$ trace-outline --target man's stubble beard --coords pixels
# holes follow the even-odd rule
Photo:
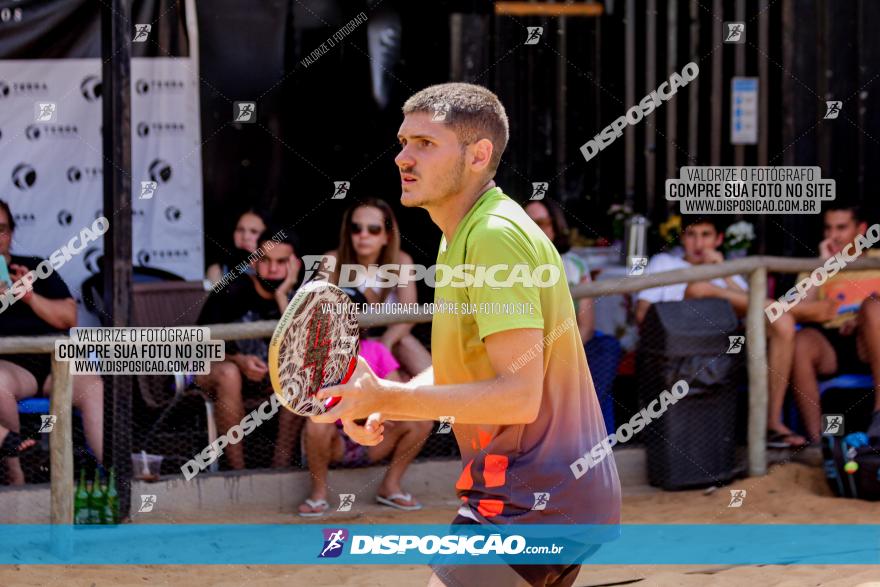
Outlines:
[[[403,201],[406,193],[402,191],[402,204],[407,207],[425,207],[435,206],[444,202],[462,192],[465,161],[465,154],[463,150],[451,172],[444,175],[440,184],[439,189],[441,193],[440,197],[427,198],[423,197],[417,200]]]

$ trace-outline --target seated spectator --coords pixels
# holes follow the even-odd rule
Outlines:
[[[768,372],[768,415],[767,446],[773,448],[798,448],[806,444],[806,440],[789,429],[782,421],[782,411],[793,360],[795,324],[792,316],[784,315],[779,319],[767,325],[768,345],[767,350]],[[653,256],[645,269],[646,274],[676,270],[704,264],[720,263],[725,260],[719,249],[725,236],[719,222],[716,218],[686,215],[681,238],[684,254],[683,258],[664,253]],[[718,298],[727,300],[739,317],[744,317],[748,307],[748,284],[741,276],[729,276],[705,282],[684,283],[642,290],[637,296],[636,318],[639,323],[643,321],[651,304],[657,302],[704,298]]]
[[[594,330],[595,315],[592,298],[582,298],[575,303],[578,328],[584,345],[590,371],[602,410],[607,430],[614,430],[614,402],[612,396],[612,389],[621,353],[621,346],[614,337]],[[570,288],[591,281],[590,271],[585,262],[577,255],[570,251],[569,230],[562,210],[551,200],[528,201],[524,208],[529,217],[539,226],[553,243],[561,256],[567,279]]]
[[[817,377],[828,377],[837,373],[872,373],[874,382],[875,398],[869,435],[875,442],[880,440],[880,270],[838,272],[822,284],[807,291],[807,296],[791,309],[790,313],[807,326],[798,332],[795,338],[795,361],[792,378],[796,401],[808,435],[814,441],[820,437],[821,404]],[[858,206],[833,207],[824,212],[824,238],[818,248],[821,259],[827,259],[846,249],[848,255],[855,254],[851,247],[846,247],[867,231],[869,225]],[[872,257],[880,256],[880,251],[868,250],[862,254]],[[798,281],[806,276],[798,276]]]
[[[238,218],[233,234],[233,250],[225,251],[224,260],[219,263],[215,263],[209,266],[206,272],[206,277],[210,282],[212,286],[220,281],[223,277],[235,269],[253,253],[257,250],[259,237],[265,231],[268,224],[268,215],[264,212],[251,207]],[[248,268],[251,273],[253,268]]]
[[[302,443],[303,455],[311,475],[311,488],[309,496],[299,507],[299,515],[303,517],[320,517],[329,509],[326,480],[330,463],[349,467],[364,466],[382,461],[390,456],[391,461],[377,492],[376,500],[383,505],[406,511],[419,510],[422,506],[409,494],[404,492],[401,485],[402,478],[409,464],[418,454],[431,432],[434,423],[428,421],[384,422],[385,433],[381,442],[374,446],[363,446],[351,438],[357,434],[351,427],[359,427],[357,423],[338,420],[335,424],[317,423],[308,418],[304,427]],[[361,336],[359,354],[380,378],[401,382],[398,363],[387,347],[374,340],[367,339]],[[354,291],[349,291],[354,302],[365,303],[364,295]]]
[[[31,397],[49,395],[52,387],[50,354],[0,354],[0,458],[6,457],[9,483],[15,485],[23,484],[25,480],[17,455],[36,443],[21,432],[17,401]],[[34,281],[24,296],[0,313],[0,336],[66,335],[66,331],[77,325],[77,305],[60,276],[54,270],[47,278]],[[81,412],[87,443],[98,463],[102,462],[103,440],[103,382],[98,375],[74,375],[72,405]],[[44,261],[40,258],[14,255],[9,252],[15,228],[13,216],[7,203],[0,199],[0,253],[5,259],[12,283],[17,282]],[[7,289],[8,284],[0,282],[0,294]]]
[[[198,319],[199,325],[210,324],[278,320],[286,308],[297,286],[301,264],[296,255],[296,241],[291,229],[263,231],[257,242],[264,254],[256,263],[256,274],[247,274],[210,294]],[[225,361],[212,362],[210,374],[196,377],[196,383],[215,400],[218,433],[223,434],[245,417],[243,393],[268,397],[272,392],[267,366],[269,338],[252,340],[226,341]],[[280,409],[279,413],[279,430],[272,466],[286,466],[290,459],[289,450],[302,419],[287,409]],[[231,469],[241,469],[245,467],[243,443],[230,444],[224,450],[228,465]]]
[[[391,208],[384,200],[369,198],[345,210],[343,217],[338,248],[325,254],[336,259],[335,270],[331,278],[332,282],[338,284],[342,264],[359,265],[367,269],[365,283],[358,284],[357,288],[370,304],[417,303],[417,284],[411,280],[401,287],[382,287],[377,276],[379,266],[390,264],[411,265],[413,261],[410,255],[400,249],[400,236],[396,219]],[[410,333],[414,324],[398,323],[368,334],[391,351],[409,376],[422,372],[431,366],[431,356],[419,340]]]

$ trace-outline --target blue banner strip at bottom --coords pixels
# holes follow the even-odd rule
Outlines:
[[[0,525],[0,564],[77,564],[100,565],[148,564],[247,564],[254,565],[313,564],[711,564],[753,565],[762,564],[880,564],[880,525],[686,525],[558,526],[512,525],[499,527],[432,525],[338,525],[329,520],[320,524],[262,525],[196,525],[148,524],[83,527],[40,525]]]

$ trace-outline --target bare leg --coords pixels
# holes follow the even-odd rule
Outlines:
[[[87,443],[99,464],[103,463],[103,416],[104,388],[102,379],[95,375],[74,375],[73,380],[73,390],[72,405],[80,411]],[[43,387],[43,392],[47,397],[51,395],[52,385],[52,376],[48,376]]]
[[[199,376],[196,380],[197,384],[209,394],[216,401],[216,415],[218,434],[224,434],[233,426],[239,423],[244,418],[244,410],[242,396],[242,376],[237,366],[227,361],[212,363],[210,374]],[[229,444],[225,447],[224,453],[231,469],[243,469],[245,465],[243,442],[235,444]]]
[[[795,354],[797,358],[794,364],[792,381],[794,390],[794,397],[804,423],[810,441],[815,441],[821,436],[821,410],[818,375],[829,375],[837,371],[837,359],[835,350],[825,336],[815,329],[806,327],[795,335]]]
[[[400,363],[402,367],[410,376],[414,376],[428,369],[432,364],[431,356],[421,342],[411,334],[407,334],[392,349],[393,354]]]
[[[408,466],[417,455],[419,451],[431,433],[434,424],[429,421],[419,421],[417,422],[393,422],[390,427],[386,422],[385,437],[382,443],[373,447],[368,447],[367,452],[370,462],[377,462],[391,454],[392,458],[383,480],[377,490],[379,495],[385,496],[402,492],[402,478]]]
[[[790,429],[783,424],[782,411],[792,367],[794,354],[795,322],[791,314],[784,314],[776,321],[768,324],[767,330],[768,336],[768,408],[768,429],[774,430],[784,433],[791,433]]]
[[[278,425],[278,430],[272,463],[272,468],[284,468],[290,466],[292,451],[296,443],[296,439],[300,432],[306,419],[298,415],[283,407],[279,407],[278,416],[279,420]]]
[[[875,402],[873,411],[880,411],[880,299],[871,297],[863,302],[858,315],[858,335],[857,343],[859,358],[870,365],[873,377],[875,393]]]
[[[330,462],[341,461],[344,455],[344,446],[335,424],[316,423],[309,419],[305,424],[304,438],[306,458],[311,477],[311,488],[309,498],[313,500],[322,500],[327,498],[327,479]],[[309,513],[313,510],[306,504],[302,504],[299,509],[301,513]]]
[[[17,401],[35,395],[37,388],[36,380],[32,374],[22,367],[6,361],[0,361],[0,422],[2,433],[1,443],[9,431],[20,432],[20,424]],[[22,485],[26,481],[18,457],[7,457],[6,462],[9,482],[13,485]]]

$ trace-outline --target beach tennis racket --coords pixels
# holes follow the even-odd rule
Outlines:
[[[356,368],[359,345],[359,327],[355,308],[348,295],[335,285],[322,281],[313,281],[302,286],[292,299],[277,325],[270,342],[268,358],[270,379],[274,390],[286,408],[302,416],[310,416],[324,413],[342,400],[338,396],[321,401],[314,396],[322,388],[347,382]]]

